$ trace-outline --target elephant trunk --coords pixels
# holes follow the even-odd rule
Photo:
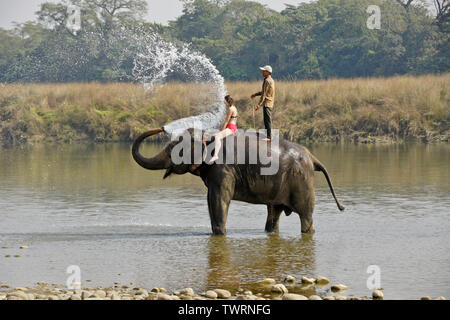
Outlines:
[[[165,151],[164,150],[154,157],[150,158],[145,157],[139,153],[139,149],[140,145],[146,138],[160,133],[164,131],[164,128],[159,128],[157,129],[153,129],[142,134],[137,138],[133,144],[132,149],[132,155],[135,161],[141,166],[146,169],[153,170],[157,170],[166,169],[170,167],[170,160]]]

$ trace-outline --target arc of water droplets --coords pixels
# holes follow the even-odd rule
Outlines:
[[[189,128],[195,128],[203,130],[217,129],[221,124],[226,113],[226,108],[223,101],[226,91],[226,87],[224,83],[224,79],[208,57],[202,54],[193,50],[186,44],[178,47],[162,39],[158,34],[139,34],[137,43],[139,43],[138,53],[134,60],[133,77],[138,81],[144,84],[145,89],[153,90],[155,84],[164,82],[171,73],[181,74],[196,83],[207,83],[211,84],[211,93],[214,97],[212,106],[210,106],[209,111],[199,115],[180,119],[172,122],[164,126],[165,131],[172,135],[176,135]]]

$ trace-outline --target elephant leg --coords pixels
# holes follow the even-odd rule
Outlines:
[[[212,229],[213,235],[226,235],[226,224],[229,206],[232,196],[232,192],[228,188],[212,185],[208,187],[208,206]]]
[[[296,204],[295,209],[295,213],[296,211],[299,215],[301,224],[301,232],[304,233],[314,233],[315,229],[312,216],[313,214],[315,202],[314,197],[314,193],[313,195]]]
[[[265,227],[265,231],[269,233],[276,232],[280,231],[279,230],[279,219],[281,214],[283,210],[283,207],[281,206],[267,205],[268,213],[268,214]]]
[[[315,228],[313,223],[312,214],[306,216],[306,215],[299,214],[301,222],[301,232],[304,233],[313,233],[315,232]]]

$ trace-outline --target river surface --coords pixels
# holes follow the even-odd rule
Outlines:
[[[40,146],[0,150],[0,247],[10,247],[0,249],[0,281],[13,287],[34,285],[37,281],[65,284],[68,276],[66,270],[69,265],[79,265],[84,286],[112,286],[115,281],[147,288],[162,287],[172,290],[192,287],[197,291],[221,287],[234,291],[239,288],[256,289],[256,282],[268,277],[282,281],[285,275],[314,277],[320,275],[330,278],[332,283],[342,283],[350,287],[343,295],[369,296],[372,290],[367,286],[369,265],[379,269],[380,281],[386,299],[417,299],[424,295],[450,297],[450,206],[449,145],[373,145],[319,144],[308,147],[327,166],[339,199],[347,210],[338,212],[322,173],[316,173],[316,207],[314,215],[316,231],[314,235],[300,235],[300,218],[295,214],[281,217],[279,235],[269,235],[264,232],[266,206],[232,202],[229,213],[226,237],[211,237],[205,187],[200,179],[191,175],[177,176],[162,180],[163,172],[152,172],[141,168],[133,161],[128,144],[89,145]],[[148,144],[142,147],[143,153],[149,155],[156,152],[161,146]],[[313,289],[309,294],[329,295],[328,287]],[[25,244],[30,249],[18,249]]]

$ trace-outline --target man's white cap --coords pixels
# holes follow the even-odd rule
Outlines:
[[[269,65],[267,65],[263,67],[258,68],[263,71],[267,71],[271,73],[272,73],[272,67]]]

